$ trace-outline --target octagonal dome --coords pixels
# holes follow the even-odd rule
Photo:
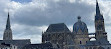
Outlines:
[[[86,33],[88,32],[87,25],[83,22],[81,21],[81,17],[79,15],[78,20],[73,26],[73,32],[79,33],[78,32],[78,31],[82,31],[83,33],[87,32]]]

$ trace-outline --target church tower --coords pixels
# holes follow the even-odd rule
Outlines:
[[[100,12],[99,5],[98,6],[98,1],[96,0],[96,9],[95,22],[95,26],[96,36],[96,40],[107,40],[107,33],[105,31],[104,20],[103,16]]]
[[[12,32],[10,24],[10,17],[8,12],[8,15],[6,27],[5,32],[4,30],[3,40],[12,40]]]

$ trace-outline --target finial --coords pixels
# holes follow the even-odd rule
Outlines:
[[[81,19],[80,15],[79,17],[78,15],[78,20]]]
[[[79,15],[78,17],[78,21],[81,21],[81,17]]]

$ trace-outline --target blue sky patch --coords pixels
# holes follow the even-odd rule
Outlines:
[[[13,1],[23,3],[27,3],[33,1],[31,0],[10,0]]]

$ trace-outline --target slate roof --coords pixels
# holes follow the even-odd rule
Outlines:
[[[0,43],[11,44],[18,46],[19,49],[28,44],[31,44],[30,39],[23,39],[21,40],[0,40]]]
[[[56,24],[50,24],[47,30],[45,31],[48,32],[70,32],[70,31],[64,23],[60,23]]]
[[[4,45],[0,45],[0,48],[10,47],[11,46]]]
[[[109,41],[103,40],[98,40],[100,41],[97,40],[95,41],[88,41],[86,45],[92,46],[91,45],[93,46],[94,45],[110,45]]]
[[[39,44],[29,44],[23,47],[22,49],[35,49],[33,48],[40,49],[38,48],[43,49],[41,48],[45,49],[43,48],[49,49],[53,49],[53,45],[50,43],[43,43]]]
[[[10,47],[12,45],[10,44],[1,43],[0,46],[0,48]]]

